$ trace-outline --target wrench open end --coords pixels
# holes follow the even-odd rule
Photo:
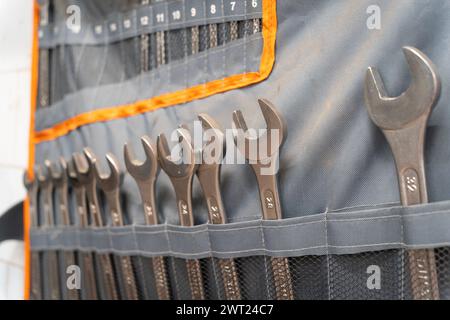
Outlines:
[[[263,162],[269,159],[280,149],[287,137],[287,126],[283,117],[277,110],[272,103],[265,99],[259,99],[258,102],[262,113],[266,123],[266,131],[256,139],[248,137],[248,128],[241,111],[237,110],[233,112],[233,120],[234,126],[238,129],[235,133],[235,143],[240,152],[244,155],[247,160],[254,161]],[[259,150],[261,148],[266,148],[266,152],[251,152],[250,144],[256,144]],[[276,137],[276,141],[272,141],[272,137]],[[260,157],[265,154],[265,159]],[[273,133],[277,133],[277,135],[273,135]]]
[[[432,61],[423,53],[418,49],[411,47],[404,47],[403,51],[411,73],[411,83],[407,90],[398,97],[388,97],[382,78],[376,68],[370,67],[367,72],[365,83],[365,98],[367,107],[370,115],[375,124],[381,128],[389,130],[394,130],[405,126],[414,121],[422,116],[429,116],[439,97],[441,85],[439,76],[436,68]]]
[[[59,160],[59,166],[57,162],[52,162],[48,168],[51,177],[55,185],[60,185],[64,183],[67,179],[67,164],[64,158],[61,157]]]
[[[120,186],[121,182],[121,172],[119,163],[116,157],[111,153],[106,154],[106,160],[111,173],[107,174],[102,174],[98,161],[94,161],[93,166],[96,179],[99,186],[102,190],[106,191],[110,191],[116,189]]]
[[[183,156],[182,159],[186,160],[186,154],[188,157],[188,161],[182,161],[178,163],[172,160],[167,140],[165,135],[161,133],[158,137],[157,142],[158,159],[161,167],[170,177],[184,177],[190,175],[195,169],[195,153],[193,148],[190,142],[190,137],[188,137],[185,128],[176,129],[179,136],[182,147]]]
[[[156,176],[157,172],[159,168],[157,161],[157,153],[155,145],[153,144],[148,136],[142,136],[141,141],[144,151],[146,157],[144,161],[140,161],[136,158],[132,148],[127,144],[124,145],[124,159],[127,170],[134,179],[141,180],[145,180],[150,178]]]

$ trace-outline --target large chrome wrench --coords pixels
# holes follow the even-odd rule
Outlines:
[[[78,179],[73,158],[67,164],[67,174],[74,193],[75,193],[76,209],[80,228],[87,228],[89,225],[86,198],[86,193],[85,186]],[[79,254],[80,262],[82,266],[82,285],[81,290],[83,294],[82,297],[87,300],[97,300],[98,297],[93,256],[91,252],[86,252],[80,251]]]
[[[209,222],[213,224],[222,224],[226,223],[226,214],[222,199],[220,188],[220,177],[221,165],[226,149],[225,141],[223,132],[217,122],[207,114],[200,114],[198,117],[202,124],[203,130],[205,130],[208,141],[202,152],[202,162],[198,167],[197,174],[207,205]],[[237,270],[234,259],[218,259],[218,263],[224,287],[226,300],[241,300],[241,295]],[[209,154],[206,150],[214,151],[214,154]]]
[[[85,186],[89,211],[91,220],[91,225],[94,227],[100,227],[104,226],[97,195],[96,181],[92,163],[95,161],[95,154],[88,148],[84,148],[84,155],[77,153],[73,154],[74,166],[77,173],[78,180]],[[98,259],[102,271],[100,276],[105,290],[105,296],[100,298],[107,300],[115,300],[119,299],[118,292],[113,270],[110,254],[98,253],[94,256]]]
[[[424,145],[426,128],[428,119],[440,95],[440,80],[435,66],[427,56],[416,48],[404,47],[404,53],[409,66],[412,78],[410,86],[403,94],[396,98],[388,97],[387,93],[380,75],[376,69],[371,66],[368,70],[365,85],[365,95],[366,103],[370,116],[375,124],[382,130],[392,150],[396,164],[402,205],[408,206],[427,203],[428,201],[424,164]],[[433,249],[408,250],[413,299],[439,299],[439,292],[435,258]]]
[[[183,149],[183,156],[187,156],[187,160],[180,163],[175,163],[171,157],[170,152],[166,138],[164,134],[159,134],[157,142],[158,158],[161,167],[168,176],[172,184],[176,194],[177,205],[181,226],[194,226],[194,218],[192,208],[192,184],[197,166],[195,163],[195,154],[188,134],[186,129],[177,129]],[[195,259],[187,259],[186,263],[192,299],[197,300],[205,300],[205,295],[201,270],[200,261]]]
[[[40,259],[40,253],[37,251],[31,250],[30,255],[30,279],[31,277],[30,286],[30,300],[42,300],[41,268]],[[23,181],[24,185],[27,190],[29,205],[29,209],[30,223],[32,228],[39,228],[39,223],[37,213],[37,205],[38,185],[36,179],[30,180],[27,172],[25,172],[23,176]]]
[[[160,170],[157,157],[156,148],[151,141],[149,137],[143,136],[141,140],[146,157],[145,162],[139,162],[136,158],[131,148],[128,144],[124,144],[124,159],[127,170],[137,183],[141,198],[145,217],[145,221],[147,225],[158,225],[158,219],[157,208],[155,202],[155,183]],[[167,273],[167,266],[163,257],[152,257],[152,263],[154,272],[157,295],[160,300],[170,300],[170,291]]]
[[[116,227],[124,226],[123,212],[121,208],[120,199],[121,172],[119,163],[113,154],[109,153],[106,156],[107,163],[110,169],[110,174],[104,175],[100,173],[98,162],[94,161],[93,163],[96,180],[98,185],[103,192],[105,194],[112,220],[112,225]],[[130,256],[121,256],[118,257],[120,265],[119,266],[123,280],[125,298],[129,300],[138,300],[138,295],[135,277]]]
[[[67,164],[64,158],[60,158],[59,162],[59,166],[55,163],[50,163],[48,169],[54,186],[55,196],[60,200],[55,202],[59,205],[59,212],[61,216],[61,221],[64,226],[71,226],[71,220],[69,215],[68,194],[68,185],[67,168]],[[64,251],[59,254],[64,254],[64,264],[65,262],[64,270],[67,270],[68,267],[76,264],[75,255],[74,251]],[[69,289],[65,282],[63,283],[63,287],[65,291],[65,296],[70,300],[78,300],[79,298],[78,291],[75,289]]]
[[[44,166],[40,165],[37,171],[37,177],[40,189],[43,194],[42,197],[43,218],[45,227],[51,228],[55,225],[53,205],[53,184],[49,174],[48,169],[50,162],[46,159]],[[49,291],[46,299],[59,300],[61,296],[60,292],[58,256],[56,251],[50,250],[44,253],[45,258],[46,256],[47,269],[43,270],[46,274],[48,281],[48,287]]]
[[[276,170],[278,167],[278,160],[279,151],[287,135],[287,127],[282,116],[268,100],[262,99],[258,100],[260,108],[267,125],[267,131],[256,139],[248,137],[248,129],[241,111],[237,110],[233,112],[233,121],[237,130],[235,138],[237,148],[250,164],[257,179],[258,184],[263,215],[264,220],[277,220],[282,218],[281,206],[279,196]],[[279,300],[293,300],[294,296],[288,258],[283,258],[271,257],[271,265],[276,297]]]

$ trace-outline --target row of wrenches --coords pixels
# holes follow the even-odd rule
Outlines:
[[[194,161],[199,153],[204,160],[204,150],[194,151],[187,126],[181,126],[177,131],[184,158],[191,161],[173,161],[165,134],[159,134],[156,145],[146,136],[140,137],[146,158],[142,161],[138,160],[128,143],[124,145],[124,160],[126,169],[136,182],[140,193],[146,225],[155,225],[159,223],[155,198],[155,187],[160,168],[168,175],[175,193],[180,224],[187,227],[195,225],[192,204],[192,185],[194,176],[198,177],[207,205],[209,222],[215,224],[227,223],[220,187],[221,160],[226,151],[222,130],[216,121],[207,114],[198,115],[204,130],[215,129],[206,144],[214,149],[223,151],[217,162]],[[72,187],[75,196],[79,228],[106,227],[98,195],[98,188],[104,194],[113,226],[118,227],[125,225],[120,198],[122,175],[118,159],[110,152],[105,157],[111,172],[105,175],[101,172],[96,156],[90,148],[85,148],[82,153],[74,153],[69,161],[61,158],[58,163],[47,160],[35,170],[36,179],[30,180],[26,174],[24,180],[29,194],[31,227],[55,227],[54,198],[59,207],[60,221],[67,226],[72,225],[70,216],[68,200],[68,188]],[[245,134],[248,129],[241,112],[237,110],[233,114],[233,124],[237,127],[235,141],[246,141],[242,144],[236,143],[237,148],[250,164],[256,176],[259,190],[263,219],[273,220],[282,218],[276,172],[263,174],[263,169],[277,167],[279,151],[287,136],[286,124],[281,115],[269,101],[263,99],[258,101],[267,126],[264,134],[256,138]],[[80,251],[78,256],[83,272],[81,290],[85,299],[138,299],[138,288],[130,256],[120,256],[114,261],[109,254]],[[58,253],[54,251],[45,252],[44,265],[46,270],[41,270],[39,251],[31,251],[31,299],[42,299],[42,271],[46,273],[48,293],[46,298],[61,299],[61,286],[58,262]],[[292,279],[287,258],[270,257],[270,266],[276,299],[293,299]],[[239,280],[239,273],[234,259],[217,259],[225,299],[238,300],[242,298]],[[163,257],[153,257],[151,262],[154,272],[157,295],[159,299],[171,299],[167,260]],[[191,298],[199,300],[206,298],[200,260],[187,258],[186,265]],[[64,251],[65,267],[75,264],[76,256],[74,252]],[[256,145],[258,149],[267,148],[266,152],[259,152],[256,156],[250,152],[249,144]],[[76,290],[68,290],[66,295],[70,300],[79,298]],[[39,206],[42,217],[38,218],[38,192],[41,192]],[[101,272],[95,274],[95,265],[99,266]],[[277,135],[271,134],[276,129]]]

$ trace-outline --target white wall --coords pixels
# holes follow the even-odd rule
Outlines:
[[[22,175],[27,165],[28,153],[28,142],[31,70],[31,57],[33,18],[33,0],[1,0],[0,5],[0,150],[0,215],[13,205],[23,200],[25,193],[22,183]],[[23,243],[18,241],[7,241],[0,244],[0,299],[21,299],[23,295]]]

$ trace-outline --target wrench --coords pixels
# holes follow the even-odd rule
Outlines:
[[[131,148],[128,144],[124,144],[124,159],[127,170],[137,183],[141,198],[144,210],[145,220],[147,225],[154,225],[158,224],[157,208],[155,204],[155,183],[160,170],[156,152],[156,148],[151,141],[149,137],[143,136],[141,140],[146,157],[144,162],[137,161]],[[152,257],[152,263],[155,275],[156,290],[159,300],[170,300],[170,292],[169,283],[167,275],[167,266],[163,257]]]
[[[55,225],[53,205],[53,183],[49,176],[48,168],[50,164],[49,160],[45,160],[44,166],[40,165],[37,171],[37,178],[39,183],[39,187],[42,193],[43,217],[44,224],[47,228],[51,228]],[[48,284],[48,295],[46,299],[56,300],[60,299],[59,273],[58,258],[57,252],[53,251],[48,251],[43,254],[46,261],[47,269],[43,272],[47,272]]]
[[[104,226],[97,195],[96,182],[93,166],[93,162],[95,162],[95,154],[88,148],[84,148],[84,155],[77,153],[73,154],[73,158],[78,179],[85,187],[86,190],[87,200],[91,221],[91,225],[98,228]],[[110,300],[116,300],[119,298],[110,255],[97,253],[95,256],[98,260],[102,270],[100,278],[101,276],[104,288],[104,295],[103,299]]]
[[[263,216],[263,219],[270,220],[275,220],[282,219],[282,215],[277,182],[277,176],[274,168],[278,168],[278,160],[279,151],[287,135],[287,127],[281,115],[269,101],[264,99],[258,100],[260,108],[267,125],[267,130],[263,135],[255,139],[250,138],[245,134],[248,130],[247,126],[241,111],[236,109],[233,114],[233,122],[236,129],[235,142],[238,149],[245,157],[251,166],[257,179]],[[288,259],[271,257],[271,267],[275,284],[276,298],[279,300],[292,300],[294,297]],[[258,152],[252,152],[253,149],[258,150]]]
[[[30,263],[31,267],[30,300],[41,300],[42,298],[41,270],[40,259],[40,253],[37,251],[31,250],[30,256],[31,260]],[[25,172],[23,176],[23,181],[24,185],[27,190],[29,205],[29,211],[31,227],[34,228],[38,228],[39,226],[38,218],[37,213],[37,202],[38,186],[35,179],[30,180],[27,172]]]
[[[372,120],[383,132],[390,146],[394,156],[398,177],[402,205],[407,206],[428,203],[424,164],[424,144],[427,121],[440,95],[440,81],[436,68],[432,62],[424,53],[413,47],[403,47],[404,53],[411,72],[412,80],[410,86],[403,94],[396,98],[388,97],[381,76],[375,68],[370,67],[367,72],[365,84],[365,98],[368,111]],[[438,280],[434,253],[433,249],[408,250],[408,257],[411,276],[412,293],[414,299],[439,299]]]
[[[192,206],[192,183],[197,167],[195,163],[195,153],[190,141],[189,132],[185,129],[177,129],[184,156],[188,157],[187,161],[178,164],[174,162],[170,155],[170,151],[168,145],[167,140],[164,134],[159,135],[157,141],[158,160],[162,169],[168,176],[172,184],[176,194],[177,205],[181,226],[194,226],[194,220]],[[199,260],[192,259],[186,261],[189,282],[191,289],[191,297],[195,300],[204,300],[205,298],[201,269]]]
[[[67,163],[67,176],[75,194],[76,205],[80,228],[87,228],[89,224],[87,213],[86,198],[86,192],[85,187],[78,179],[73,158]],[[82,266],[83,275],[82,278],[82,291],[86,300],[97,300],[98,298],[96,281],[93,257],[91,252],[86,252],[80,251],[79,256]]]
[[[226,223],[226,216],[220,190],[220,177],[221,163],[226,150],[224,135],[218,123],[207,114],[200,114],[198,117],[202,124],[203,129],[207,132],[208,138],[207,147],[213,149],[215,154],[210,156],[215,159],[204,160],[208,158],[205,147],[202,154],[202,164],[198,165],[197,175],[207,203],[209,219],[210,223],[217,224],[222,224]],[[226,300],[241,300],[241,296],[237,271],[234,259],[218,259],[219,267],[221,273],[225,291]]]
[[[96,180],[98,185],[105,195],[108,205],[112,220],[112,225],[115,227],[119,227],[124,226],[123,215],[120,202],[121,170],[118,161],[113,154],[109,153],[106,156],[107,163],[110,169],[110,175],[101,175],[98,162],[94,160],[93,164]],[[123,277],[124,283],[125,298],[131,300],[138,300],[138,295],[135,277],[134,276],[131,260],[129,256],[119,256],[120,266],[121,273]]]
[[[67,168],[67,164],[63,157],[59,159],[60,168],[54,163],[50,163],[48,167],[49,172],[56,192],[59,198],[59,211],[61,215],[61,220],[64,226],[70,226],[71,224],[69,213],[68,196],[68,185]],[[65,263],[64,270],[67,270],[68,267],[76,265],[75,257],[75,253],[72,251],[65,251],[60,253],[64,255],[64,261]],[[65,296],[70,300],[79,300],[78,291],[75,289],[69,289],[67,285],[63,286],[65,289]]]
[[[38,75],[39,79],[38,83],[38,108],[44,108],[50,106],[50,63],[51,53],[49,49],[39,49],[39,71]],[[45,27],[49,25],[50,19],[50,0],[44,0],[40,7],[40,26]]]

